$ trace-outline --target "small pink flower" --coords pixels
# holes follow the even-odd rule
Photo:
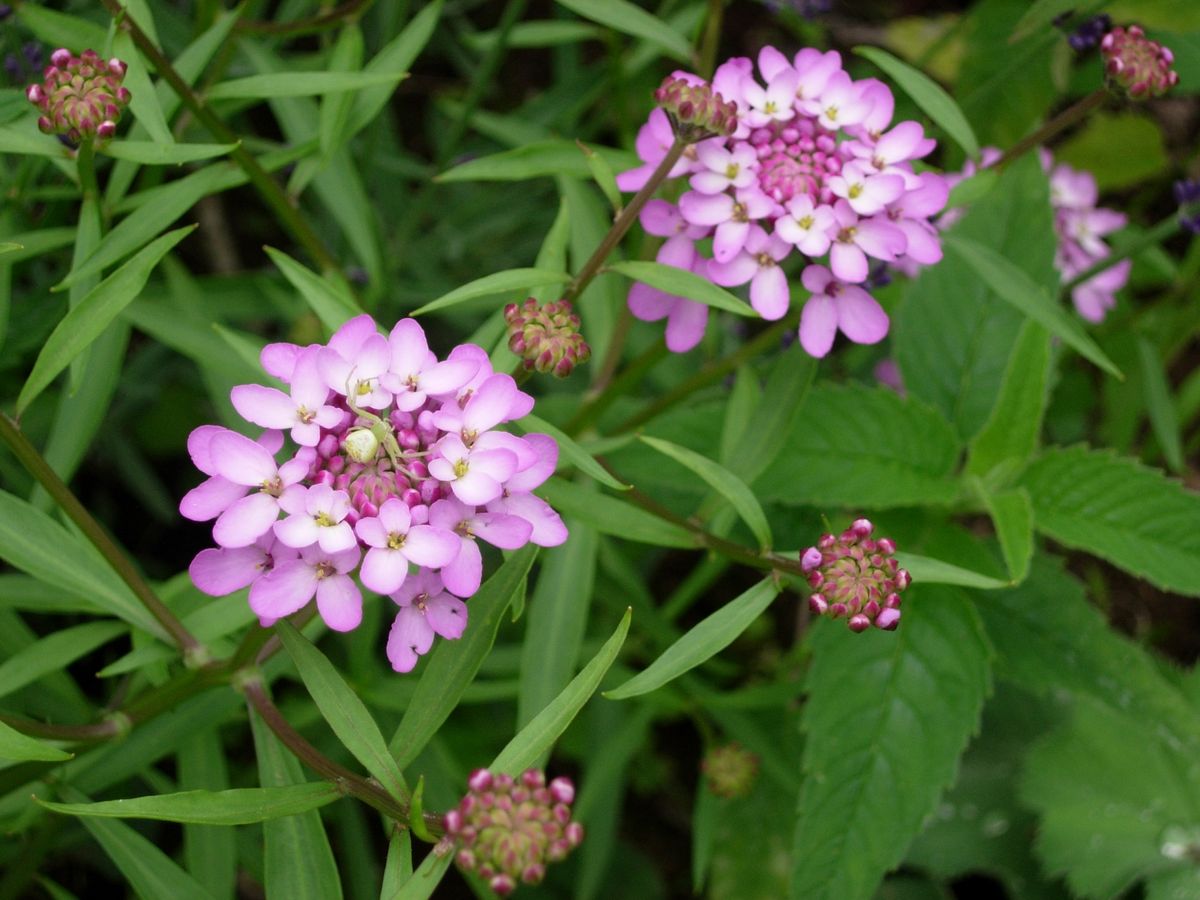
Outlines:
[[[301,453],[281,466],[277,466],[273,456],[267,448],[235,432],[223,429],[208,441],[208,452],[212,466],[218,476],[241,486],[259,489],[234,502],[219,515],[213,527],[213,537],[220,546],[231,548],[247,546],[269,531],[279,516],[281,496],[305,477],[312,459],[311,450]]]
[[[701,226],[715,226],[713,245],[714,258],[719,262],[728,262],[743,249],[751,228],[751,222],[767,215],[774,207],[773,201],[756,188],[738,190],[736,197],[728,194],[702,194],[694,191],[684,194],[680,199],[680,211],[684,219],[691,224]]]
[[[529,522],[519,516],[490,512],[478,512],[457,500],[447,499],[435,502],[429,509],[429,524],[456,534],[460,540],[458,553],[453,561],[442,567],[441,578],[447,589],[461,597],[469,597],[479,589],[482,572],[482,557],[474,538],[480,538],[501,549],[518,549],[529,541],[533,528]]]
[[[435,569],[452,562],[459,550],[459,538],[451,532],[431,526],[413,523],[412,515],[408,505],[398,498],[391,498],[380,507],[378,516],[361,518],[354,527],[357,535],[369,548],[361,566],[360,577],[365,586],[380,594],[392,594],[404,584],[410,564]]]
[[[249,546],[234,548],[209,548],[201,551],[188,568],[193,582],[201,591],[212,596],[225,596],[250,585],[258,578],[271,571],[277,563],[295,559],[299,556],[299,552],[278,542],[272,533],[266,533]]]
[[[292,439],[301,446],[315,447],[319,441],[321,428],[332,428],[342,421],[344,413],[335,407],[325,404],[330,390],[319,370],[320,348],[315,346],[304,350],[297,359],[291,376],[290,395],[277,389],[258,385],[238,385],[231,393],[231,400],[240,415],[247,420],[266,428],[291,429]]]
[[[817,265],[807,266],[802,275],[802,283],[813,294],[804,306],[799,331],[801,345],[812,357],[822,358],[830,351],[838,329],[855,343],[872,344],[884,339],[888,331],[889,323],[887,315],[875,300],[861,287],[839,282],[827,268]]]
[[[841,174],[829,179],[829,186],[834,195],[846,201],[858,216],[871,216],[881,211],[884,207],[900,198],[905,190],[905,179],[899,175],[871,175],[862,164],[849,163],[842,167]]]
[[[635,146],[639,157],[643,160],[643,166],[618,174],[616,180],[619,188],[623,191],[637,191],[642,187],[663,159],[674,142],[675,136],[667,114],[661,108],[657,108],[650,114],[648,122],[642,126],[638,133]],[[687,172],[693,163],[684,156],[672,167],[669,177],[677,177]]]
[[[374,320],[366,314],[350,319],[331,337],[328,346],[322,349],[318,357],[318,367],[327,386],[335,392],[342,393],[358,407],[377,410],[387,407],[392,401],[392,395],[381,387],[380,379],[389,369],[391,354],[387,339],[377,332]]]
[[[400,608],[391,627],[387,643],[387,656],[396,672],[409,672],[414,668],[419,657],[430,650],[435,635],[450,640],[458,640],[467,626],[468,613],[467,604],[444,590],[441,579],[434,573],[424,570],[406,582],[403,588],[391,593],[391,598]]]
[[[447,434],[433,448],[435,455],[428,464],[430,474],[439,480],[448,483],[455,496],[464,503],[475,505],[485,504],[501,495],[502,484],[517,468],[518,460],[515,454],[505,449],[487,450],[470,450],[457,434]]]
[[[771,320],[782,318],[786,314],[790,300],[788,282],[779,264],[790,252],[790,246],[779,235],[769,235],[757,225],[751,228],[742,251],[728,262],[709,261],[708,274],[712,281],[721,286],[735,286],[750,282],[751,305],[764,319]]]
[[[639,282],[631,286],[627,301],[630,310],[635,317],[644,321],[668,320],[665,338],[667,347],[673,352],[685,352],[697,345],[703,336],[708,317],[708,306],[679,296],[671,295],[643,283]],[[699,263],[701,275],[707,275],[706,262],[698,258],[691,240],[683,235],[665,241],[656,258],[659,263],[690,271]]]
[[[326,484],[317,484],[307,488],[297,486],[284,492],[279,501],[280,508],[289,513],[288,517],[274,524],[275,534],[284,545],[299,549],[318,543],[325,553],[336,553],[356,546],[354,531],[346,518],[350,510],[350,499],[346,491],[336,490]]]
[[[429,349],[423,330],[414,319],[408,318],[397,322],[388,339],[391,352],[390,369],[381,376],[381,385],[395,395],[397,409],[407,411],[420,408],[425,402],[428,395],[437,396],[454,393],[466,385],[479,371],[479,361],[464,358],[450,359],[440,363]]]
[[[860,283],[866,280],[869,273],[868,255],[886,262],[891,262],[904,253],[907,245],[903,231],[883,218],[860,219],[845,200],[839,200],[834,206],[834,214],[838,228],[830,252],[830,268],[841,281]]]
[[[342,551],[331,553],[314,544],[301,550],[299,558],[277,563],[271,571],[254,582],[250,589],[249,602],[252,609],[262,619],[277,620],[301,610],[315,595],[319,614],[328,626],[335,631],[351,631],[359,626],[362,616],[362,599],[360,590],[349,574],[358,564],[361,554],[357,545]]]
[[[695,149],[698,160],[705,168],[690,177],[689,183],[694,190],[704,194],[717,194],[731,188],[740,189],[753,185],[756,181],[757,155],[750,146],[744,144],[736,145],[732,150],[725,148],[725,140],[717,139],[697,143]]]
[[[782,122],[792,119],[796,114],[794,107],[795,93],[800,79],[795,71],[789,68],[781,70],[770,79],[765,89],[752,79],[744,80],[742,87],[742,97],[749,108],[743,116],[745,122],[752,128],[758,128],[773,122]]]
[[[836,71],[829,79],[817,99],[801,101],[800,108],[807,113],[815,116],[822,127],[833,130],[855,125],[866,119],[871,110],[871,102],[862,98],[860,89],[844,71]]]
[[[811,197],[805,194],[793,198],[786,205],[788,213],[775,221],[775,233],[786,242],[795,246],[801,253],[813,258],[820,256],[827,252],[831,244],[829,233],[834,227],[836,222],[832,209],[827,205],[815,206]]]

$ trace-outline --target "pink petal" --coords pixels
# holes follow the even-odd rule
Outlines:
[[[408,531],[412,523],[411,511],[406,503],[397,498],[393,497],[384,502],[379,511],[378,519],[388,533],[404,534]]]
[[[274,532],[279,541],[285,545],[297,549],[305,548],[317,543],[323,529],[319,526],[311,515],[303,514],[296,514],[274,523]]]
[[[189,455],[194,465],[203,473],[210,476],[217,474],[214,463],[210,454],[210,443],[216,435],[229,430],[215,425],[202,425],[193,430],[189,435],[187,441],[187,447]]]
[[[409,570],[408,560],[400,550],[373,548],[366,553],[360,569],[360,576],[364,585],[371,590],[384,595],[390,594],[402,587]]]
[[[451,562],[459,552],[460,537],[451,531],[427,525],[414,525],[408,533],[401,551],[412,563],[429,568],[439,568]]]
[[[234,549],[204,549],[196,556],[189,567],[189,574],[196,587],[210,596],[224,596],[246,587],[262,574],[262,566],[267,557],[259,546],[248,546]]]
[[[207,521],[218,516],[246,493],[248,487],[237,484],[219,476],[212,476],[188,492],[181,500],[179,507],[180,512],[184,517],[197,522]]]
[[[661,237],[670,237],[678,233],[683,223],[682,218],[677,208],[666,200],[658,199],[652,199],[646,203],[639,216],[640,221],[644,230],[653,235]]]
[[[386,547],[389,539],[389,531],[378,517],[363,517],[354,526],[355,532],[360,540],[368,546],[378,548]],[[393,501],[389,500],[385,505]]]
[[[748,253],[743,252],[727,262],[721,263],[710,259],[707,264],[707,272],[709,279],[718,285],[728,287],[737,286],[749,282],[758,271],[758,262]]]
[[[713,252],[715,260],[719,263],[725,263],[729,261],[745,247],[750,230],[750,222],[727,221],[718,225],[715,232],[713,243]]]
[[[362,621],[362,597],[359,588],[349,576],[340,574],[328,576],[318,581],[316,588],[316,596],[319,615],[332,630],[343,632],[354,630]]]
[[[838,312],[833,298],[823,293],[810,298],[803,308],[799,330],[799,339],[804,350],[815,358],[823,358],[832,347],[836,334],[838,321]]]
[[[882,308],[865,290],[851,286],[843,288],[836,300],[838,327],[852,341],[862,344],[875,344],[888,334],[889,320]]]
[[[858,246],[839,241],[832,244],[830,251],[830,267],[835,275],[840,281],[858,283],[866,280],[869,270],[865,254]]]
[[[670,351],[678,353],[687,352],[698,344],[703,337],[706,328],[709,310],[707,305],[678,297],[670,313],[665,334],[666,345]],[[505,487],[512,489],[510,481]]]
[[[455,496],[464,503],[471,505],[483,505],[501,495],[502,489],[500,482],[491,476],[472,467],[461,477],[451,482],[451,488]]]
[[[631,286],[627,301],[630,310],[635,317],[643,321],[652,322],[667,317],[676,299],[662,291],[640,282],[636,282]]]
[[[316,411],[324,404],[329,394],[329,389],[321,375],[318,362],[321,352],[320,346],[313,346],[305,349],[298,357],[291,381],[291,397],[296,407],[302,406],[311,411]]]
[[[523,546],[529,541],[533,526],[530,522],[514,515],[502,514],[488,512],[477,515],[472,523],[472,533],[494,546],[504,549],[517,549]]]
[[[277,389],[253,384],[235,386],[231,392],[231,402],[239,414],[248,421],[266,428],[287,428],[293,425],[296,420],[296,403],[287,395]]]
[[[686,221],[694,225],[715,226],[730,219],[733,215],[734,199],[726,194],[711,195],[690,191],[680,198],[679,205],[680,211]]]
[[[357,546],[357,542],[351,525],[344,521],[335,525],[319,527],[318,542],[322,550],[328,553],[337,553]]]
[[[425,617],[434,632],[445,639],[454,640],[459,639],[466,628],[468,615],[467,605],[461,600],[444,592],[431,597],[426,603]]]
[[[762,267],[752,280],[750,291],[751,304],[766,320],[777,320],[786,314],[790,301],[788,282],[781,268],[776,265]]]
[[[280,563],[266,575],[256,580],[251,587],[249,597],[249,606],[261,618],[279,619],[298,611],[306,605],[316,591],[318,579],[314,568],[305,561],[297,559]]]
[[[534,463],[521,469],[506,481],[506,490],[510,492],[530,491],[538,487],[556,471],[559,454],[559,449],[556,440],[548,435],[534,432],[524,435],[524,442],[533,449],[536,459]]]
[[[279,512],[277,501],[268,494],[257,492],[240,499],[221,514],[214,524],[213,531],[214,540],[223,547],[232,548],[248,546],[261,536],[269,531],[278,518]]]
[[[445,361],[431,366],[422,371],[418,381],[422,389],[429,394],[438,395],[456,392],[470,381],[479,370],[479,364],[476,360],[459,359]]]
[[[390,630],[386,648],[388,658],[396,672],[410,672],[415,666],[419,657],[430,649],[433,639],[433,630],[420,611],[414,607],[406,607],[399,610]]]
[[[560,546],[569,537],[568,530],[557,512],[541,498],[529,493],[513,493],[489,505],[489,509],[523,519],[533,527],[527,541],[543,547]]]
[[[281,342],[268,344],[260,351],[260,361],[264,369],[268,374],[285,382],[290,381],[296,360],[301,352],[302,348],[294,344]]]
[[[446,589],[460,597],[469,597],[478,590],[482,577],[482,556],[478,547],[473,540],[465,539],[460,541],[459,553],[451,563],[441,568],[440,575]]]
[[[392,354],[391,370],[403,377],[418,373],[429,364],[429,349],[423,329],[415,319],[407,318],[399,321],[392,330],[388,339]]]
[[[904,252],[907,244],[904,233],[893,225],[876,219],[865,219],[858,223],[854,240],[855,244],[868,254],[883,261],[891,261]],[[865,279],[847,279],[861,282]]]

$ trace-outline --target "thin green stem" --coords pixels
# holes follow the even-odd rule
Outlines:
[[[117,27],[126,31],[139,49],[197,119],[219,142],[237,145],[229,155],[245,173],[250,182],[275,214],[282,225],[303,248],[312,261],[324,272],[340,270],[339,264],[281,186],[243,145],[239,137],[193,90],[149,37],[126,12],[119,0],[102,0],[103,4],[117,23]]]
[[[1076,287],[1094,278],[1103,272],[1139,254],[1150,247],[1155,246],[1177,233],[1181,228],[1179,214],[1173,214],[1158,223],[1120,251],[1103,258],[1081,272],[1061,287],[1062,295],[1068,295]]]
[[[660,339],[651,345],[612,380],[608,389],[586,401],[566,424],[564,430],[572,436],[576,436],[592,425],[609,407],[616,399],[629,391],[639,382],[646,372],[668,354],[664,340]]]
[[[703,77],[711,79],[715,66],[716,55],[718,50],[722,27],[725,0],[709,0],[704,32],[699,55],[698,71]]]
[[[1058,134],[1081,120],[1103,104],[1108,97],[1108,88],[1101,87],[1056,116],[1033,133],[1020,140],[1002,155],[995,165],[997,169],[1004,167],[1030,150],[1042,145]]]
[[[182,650],[188,665],[196,665],[205,661],[206,649],[157,596],[126,555],[87,510],[23,434],[15,421],[4,413],[0,413],[0,439],[9,446],[17,458],[96,548],[139,600]]]
[[[564,292],[563,299],[574,302],[598,273],[606,260],[628,231],[649,199],[655,194],[659,186],[682,155],[688,144],[677,137],[667,153],[646,182],[614,222],[597,248]]]
[[[592,384],[587,391],[590,396],[597,396],[604,392],[615,375],[627,338],[632,326],[633,316],[627,305],[623,305],[616,324],[603,361]]]

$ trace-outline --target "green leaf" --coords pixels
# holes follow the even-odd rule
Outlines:
[[[43,229],[11,236],[13,241],[4,243],[4,254],[7,258],[3,262],[7,265],[37,257],[71,244],[75,240],[76,227],[64,227]]]
[[[993,169],[982,169],[971,176],[958,181],[951,190],[946,203],[946,209],[952,209],[970,205],[987,196],[995,187],[999,180],[999,174]]]
[[[988,590],[1011,587],[1011,583],[939,560],[907,552],[898,552],[895,556],[902,567],[908,570],[914,583],[951,585]]]
[[[19,120],[15,124],[0,125],[0,153],[41,156],[65,160],[70,158],[68,150],[55,137],[38,132],[33,116]]]
[[[399,75],[408,71],[433,34],[443,8],[443,0],[436,0],[421,9],[395,38],[381,48],[363,69],[365,73]],[[379,115],[390,100],[393,90],[390,86],[364,88],[354,93],[354,103],[345,140],[356,134]]]
[[[902,861],[906,848],[955,776],[959,757],[977,727],[984,700],[990,689],[990,649],[974,610],[960,591],[916,586],[900,626],[894,633],[873,630],[856,636],[838,622],[821,622],[812,635],[813,662],[806,685],[809,698],[802,721],[807,738],[803,758],[804,781],[798,808],[791,895],[809,900],[869,900],[886,873]]]
[[[325,279],[305,267],[284,253],[271,247],[264,247],[265,251],[291,285],[296,289],[330,331],[335,331],[349,319],[362,314],[362,310],[352,298]]]
[[[467,161],[435,176],[435,180],[441,182],[486,181],[517,181],[550,176],[565,176],[583,179],[591,177],[591,169],[586,158],[575,144],[564,140],[548,140],[529,143],[517,148]],[[601,157],[614,170],[632,168],[638,164],[637,157],[626,152],[599,146],[590,146],[591,151]]]
[[[159,165],[180,164],[213,158],[227,154],[236,148],[239,144],[166,144],[142,141],[123,140],[112,142],[99,148],[102,153],[115,159],[131,161],[141,164]]]
[[[585,18],[620,32],[649,41],[673,58],[684,63],[693,63],[694,57],[691,45],[685,37],[663,21],[627,0],[558,0],[559,4]]]
[[[1023,802],[1042,813],[1036,849],[1051,874],[1065,874],[1074,894],[1091,897],[1113,897],[1147,875],[1169,871],[1194,870],[1194,863],[1187,859],[1187,846],[1200,841],[1200,791],[1193,777],[1195,756],[1184,747],[1164,739],[1153,720],[1136,711],[1121,712],[1095,702],[1083,701],[1076,705],[1069,725],[1044,739],[1028,756],[1021,792]]]
[[[387,747],[402,769],[407,768],[424,748],[456,706],[491,649],[501,622],[512,598],[521,588],[539,548],[528,545],[510,556],[471,599],[471,626],[458,641],[440,641],[425,666],[406,712]]]
[[[757,407],[739,437],[735,452],[721,459],[731,471],[749,484],[753,484],[788,445],[789,438],[795,430],[818,368],[817,360],[798,350],[781,354],[772,369]]]
[[[1200,895],[1200,868],[1195,866],[1155,875],[1147,879],[1145,886],[1145,900],[1185,900]]]
[[[639,281],[668,294],[682,297],[746,317],[757,317],[758,313],[753,308],[730,292],[691,272],[656,262],[630,260],[610,263],[601,271],[618,273],[635,281]]]
[[[613,170],[605,158],[585,144],[577,141],[579,147],[584,156],[593,180],[600,189],[615,211],[620,211],[622,207],[621,192],[617,184]]]
[[[44,43],[52,46],[73,48],[78,52],[88,48],[103,48],[107,39],[106,29],[92,22],[51,9],[41,4],[32,3],[28,4],[22,3],[16,9],[16,18]]]
[[[615,490],[624,491],[630,490],[631,486],[614,477],[589,453],[572,438],[564,432],[537,416],[528,415],[517,423],[526,433],[535,432],[544,433],[554,438],[558,445],[561,455],[581,472],[602,484]]]
[[[118,29],[112,43],[113,54],[127,64],[123,84],[129,89],[131,96],[129,107],[135,118],[155,142],[167,145],[174,144],[174,139],[141,53],[137,49],[130,34],[122,29]]]
[[[317,707],[340,741],[388,791],[401,800],[408,798],[408,788],[399,768],[389,752],[378,726],[363,703],[325,656],[304,637],[286,618],[276,623],[276,630]]]
[[[211,900],[210,896],[199,884],[160,849],[127,824],[100,819],[84,818],[82,822],[138,896],[145,898],[171,898],[175,900]],[[85,799],[79,791],[65,787],[62,792],[69,798]]]
[[[600,532],[633,541],[666,547],[695,548],[698,544],[697,539],[684,528],[661,519],[627,502],[597,493],[557,477],[552,477],[538,489],[537,493],[549,502],[561,515],[576,517],[590,524]]]
[[[489,766],[490,771],[517,775],[547,753],[596,690],[623,645],[631,621],[631,610],[627,609],[614,633],[601,647],[595,656],[551,703],[529,722],[505,747]]]
[[[969,158],[976,159],[979,155],[979,144],[966,118],[955,102],[943,88],[925,74],[883,50],[875,47],[860,46],[853,49],[855,53],[871,61],[893,79],[933,121],[963,149]]]
[[[945,245],[968,263],[971,267],[994,292],[1029,318],[1037,322],[1106,372],[1122,379],[1122,373],[1081,326],[1053,297],[1017,266],[995,251],[975,241],[953,234],[945,234],[942,239]]]
[[[409,811],[408,824],[414,835],[420,839],[429,843],[436,843],[436,839],[432,835],[425,823],[423,799],[425,781],[423,774],[419,779],[417,785],[412,794]]]
[[[1121,458],[1111,452],[1075,447],[1067,449],[1050,449],[1033,462],[1020,481],[1033,501],[1036,528],[1064,545],[1090,552],[1166,590],[1200,597],[1200,500],[1196,493],[1133,460]]]
[[[267,900],[342,900],[342,891],[337,868],[319,813],[315,809],[284,818],[268,820],[262,827],[265,840],[264,861],[264,884]],[[289,787],[305,783],[297,760],[279,741],[255,712],[251,710],[250,721],[258,764],[260,784],[265,788]]]
[[[1023,488],[993,493],[984,492],[983,497],[997,535],[1009,574],[1013,584],[1020,584],[1028,574],[1033,552],[1033,510],[1028,492]]]
[[[761,506],[748,486],[728,469],[700,454],[674,443],[649,436],[642,436],[641,440],[654,449],[683,465],[726,499],[747,525],[763,550],[773,547],[773,538],[769,523]]]
[[[1155,122],[1141,115],[1131,113],[1113,114],[1097,111],[1088,117],[1086,124],[1078,133],[1054,149],[1055,161],[1089,171],[1095,178],[1101,193],[1133,187],[1156,175],[1170,165],[1161,130]]]
[[[302,97],[350,91],[358,91],[384,85],[394,86],[405,77],[405,73],[387,72],[341,72],[333,71],[311,72],[300,71],[296,72],[280,72],[250,76],[217,83],[208,90],[207,98],[211,100],[230,99],[271,99]]]
[[[348,119],[355,101],[355,93],[342,91],[330,94],[322,98],[319,115],[318,134],[322,157],[327,163],[345,141]],[[351,21],[343,26],[325,64],[326,71],[342,71],[353,72],[361,70],[364,45],[362,30],[357,22]]]
[[[327,805],[343,796],[334,784],[324,782],[265,788],[248,788],[219,791],[196,790],[164,795],[156,795],[91,803],[77,803],[69,804],[37,801],[44,807],[60,813],[83,817],[151,819],[185,823],[228,826],[249,824],[294,815]]]
[[[157,621],[149,614],[124,583],[96,554],[94,550],[44,512],[4,491],[0,491],[0,558],[44,582],[64,589],[69,593],[89,598],[95,605],[127,622],[166,640],[168,636]]]
[[[1186,470],[1178,417],[1164,365],[1156,347],[1144,336],[1138,338],[1138,355],[1147,410],[1152,428],[1168,466],[1177,473],[1182,473]]]
[[[6,696],[49,673],[63,670],[70,664],[128,630],[126,625],[109,621],[96,621],[53,632],[15,654],[0,664],[0,697]]]
[[[426,900],[431,897],[453,862],[454,853],[438,854],[430,851],[417,869],[394,893],[381,894],[381,900]]]
[[[822,384],[813,388],[802,406],[783,452],[753,484],[761,501],[833,506],[894,506],[950,503],[961,490],[952,476],[960,450],[951,426],[933,408],[884,388],[842,387]]]
[[[1012,40],[1023,38],[1052,24],[1054,20],[1065,13],[1075,13],[1081,6],[1079,0],[1034,0],[1019,20],[1012,35]],[[1092,0],[1082,4],[1081,12],[1085,15],[1104,5],[1103,0]]]
[[[411,830],[393,827],[389,839],[388,851],[380,896],[382,900],[394,896],[413,873]]]
[[[235,830],[217,826],[188,824],[183,827],[183,859],[186,868],[193,877],[218,900],[234,900],[238,865]],[[181,790],[221,791],[230,788],[229,773],[219,727],[198,730],[176,753],[177,783]]]
[[[40,761],[57,762],[71,759],[73,754],[57,749],[25,735],[0,721],[0,760],[13,762],[32,761]]]
[[[571,277],[567,273],[530,268],[518,268],[495,273],[479,278],[451,291],[413,311],[411,315],[419,315],[453,306],[466,301],[508,292],[524,291],[529,288],[549,284],[560,284],[569,281]]]
[[[1047,401],[1051,361],[1049,334],[1037,322],[1025,321],[1011,352],[997,399],[991,414],[969,445],[966,473],[983,476],[998,469],[1001,481],[1014,474],[1036,451]]]
[[[779,593],[780,589],[775,580],[770,578],[761,582],[727,603],[689,630],[657,658],[643,671],[616,688],[604,693],[605,697],[614,700],[626,699],[653,691],[706,661],[727,647],[763,613]]]
[[[97,338],[104,330],[144,288],[154,268],[170,250],[195,229],[194,225],[171,231],[154,241],[89,292],[75,308],[69,311],[46,341],[18,398],[17,409],[19,415],[37,397],[72,360]]]

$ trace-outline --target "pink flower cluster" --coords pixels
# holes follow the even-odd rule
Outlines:
[[[200,426],[187,442],[193,462],[209,478],[182,498],[180,512],[193,521],[215,520],[212,534],[219,547],[200,551],[189,569],[195,585],[207,594],[221,596],[249,586],[249,604],[265,626],[306,606],[315,596],[318,612],[331,629],[348,632],[361,624],[362,595],[353,573],[368,590],[390,597],[399,608],[387,642],[387,654],[395,671],[409,672],[438,636],[456,640],[466,628],[468,599],[481,586],[482,559],[476,538],[504,549],[562,544],[568,533],[558,514],[532,492],[555,471],[557,442],[543,434],[512,435],[495,427],[529,414],[534,401],[506,374],[494,372],[484,349],[460,344],[442,362],[429,350],[423,330],[414,319],[403,319],[385,337],[368,315],[349,320],[323,345],[269,344],[260,355],[265,370],[288,389],[253,384],[234,387],[230,398],[241,417],[267,430],[255,440],[219,426]],[[276,462],[287,431],[291,439],[285,462]]]
[[[800,342],[815,357],[827,355],[839,330],[855,343],[876,343],[888,333],[889,317],[862,286],[868,277],[869,259],[935,264],[943,253],[930,218],[944,208],[949,189],[940,174],[914,172],[912,163],[930,153],[936,144],[915,121],[892,123],[894,99],[889,87],[875,79],[853,81],[842,67],[840,54],[804,48],[791,60],[774,47],[764,47],[755,66],[749,58],[731,58],[715,72],[711,89],[738,107],[738,126],[731,137],[713,137],[690,146],[668,176],[688,179],[689,188],[676,203],[656,199],[645,206],[640,219],[648,233],[667,238],[658,255],[658,262],[691,271],[727,288],[749,283],[750,304],[767,320],[783,318],[790,305],[790,286],[782,264],[795,252],[806,264],[801,280],[811,295],[801,315]],[[698,344],[707,323],[707,307],[638,283],[630,290],[629,305],[635,316],[648,321],[667,318],[667,347],[680,353]],[[618,175],[618,185],[627,192],[640,189],[676,139],[666,112],[657,108],[639,133],[635,147],[644,165]],[[711,259],[697,244],[711,237]],[[696,76],[677,72],[674,77],[700,83]]]
[[[38,127],[43,133],[63,135],[74,144],[93,137],[105,142],[116,134],[116,125],[131,99],[130,91],[122,85],[127,69],[127,64],[116,58],[104,60],[93,50],[85,50],[78,58],[65,48],[58,48],[51,56],[51,65],[45,68],[42,82],[28,86],[25,97],[43,113],[38,119]]]
[[[911,584],[911,575],[895,560],[896,545],[890,538],[872,539],[874,525],[868,520],[860,517],[839,535],[824,534],[815,546],[806,549],[801,555],[801,565],[814,592],[809,597],[809,608],[815,614],[837,618],[846,617],[848,626],[853,632],[861,632],[873,626],[885,630],[896,630],[901,617],[901,593]]]

